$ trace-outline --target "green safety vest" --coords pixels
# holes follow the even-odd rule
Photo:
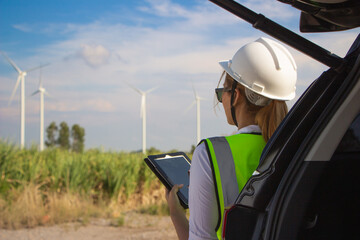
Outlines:
[[[218,206],[219,215],[219,219],[215,230],[217,234],[218,239],[222,239],[223,222],[225,208],[230,206],[225,206],[225,204],[233,204],[239,194],[246,183],[258,166],[262,151],[266,144],[266,143],[261,134],[237,134],[232,136],[222,137],[216,137],[203,140],[202,142],[205,142],[212,170]]]

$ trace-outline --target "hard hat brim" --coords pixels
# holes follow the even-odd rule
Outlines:
[[[220,65],[232,78],[245,87],[249,88],[248,87],[243,81],[242,81],[240,77],[235,75],[231,68],[230,69],[231,60],[224,60],[219,62]]]
[[[224,61],[220,61],[219,64],[223,69],[227,73],[236,81],[242,85],[250,90],[255,92],[258,94],[271,99],[276,100],[288,101],[294,99],[295,97],[295,91],[290,94],[290,95],[281,97],[275,96],[268,94],[262,92],[262,93],[254,91],[254,90],[244,82],[238,74],[234,74],[234,73],[230,67],[231,63],[231,60],[222,60]]]

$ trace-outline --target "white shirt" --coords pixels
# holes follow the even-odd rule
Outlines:
[[[215,192],[213,176],[205,144],[203,143],[196,147],[193,156],[190,171],[189,196],[189,208],[190,212],[189,223],[189,240],[212,239],[217,239],[215,230],[218,220],[218,207]],[[258,125],[250,125],[240,129],[234,134],[247,133],[262,133]],[[233,204],[236,199],[233,199],[233,201],[228,203],[223,203],[227,206]]]

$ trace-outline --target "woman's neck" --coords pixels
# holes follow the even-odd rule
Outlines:
[[[244,127],[251,125],[256,125],[255,121],[240,121],[242,122],[238,122],[238,127],[237,125],[238,130]]]
[[[240,110],[236,112],[236,116],[238,125],[237,126],[238,130],[244,127],[251,125],[256,125],[255,119],[255,115],[250,113],[251,112],[247,111],[246,107],[242,107],[238,109]]]

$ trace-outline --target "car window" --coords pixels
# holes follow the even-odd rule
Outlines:
[[[358,114],[344,135],[342,139],[337,148],[336,153],[358,152],[360,152],[360,114]]]

